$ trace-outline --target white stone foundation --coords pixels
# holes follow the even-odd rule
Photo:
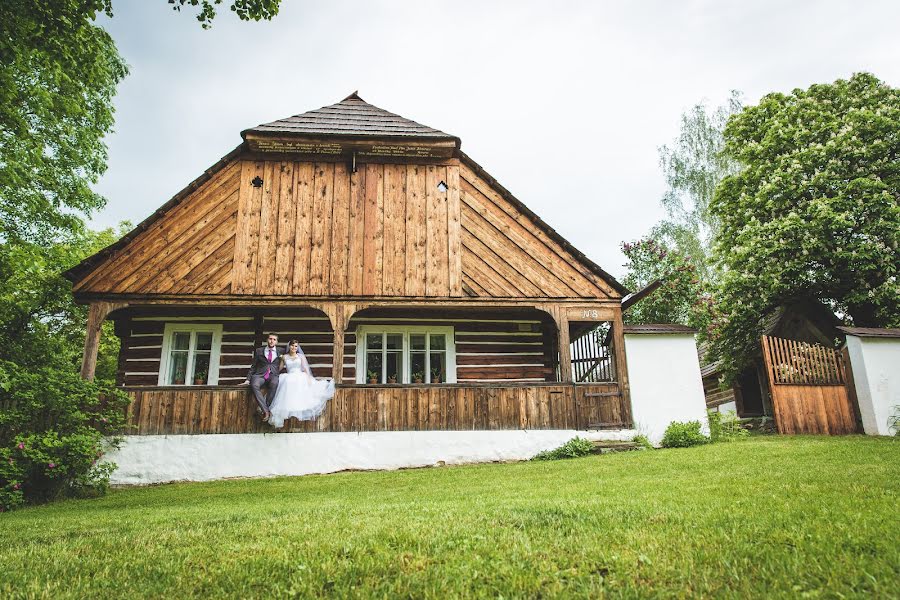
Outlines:
[[[555,430],[501,430],[497,431],[421,431],[334,433],[225,434],[149,436],[127,436],[121,448],[109,454],[107,459],[119,465],[110,480],[113,485],[130,485],[180,481],[203,481],[237,477],[259,477],[292,476],[348,470],[380,470],[482,462],[526,460],[541,451],[555,448],[576,436],[594,440],[628,441],[637,433],[632,430],[597,431]]]

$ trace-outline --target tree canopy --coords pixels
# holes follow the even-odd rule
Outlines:
[[[711,249],[713,240],[719,229],[718,219],[708,210],[716,188],[725,176],[736,172],[737,164],[724,150],[723,131],[729,117],[740,110],[742,103],[740,92],[732,91],[726,103],[713,109],[701,102],[682,114],[679,134],[672,144],[659,147],[660,164],[668,187],[661,201],[668,216],[653,228],[650,236],[668,247],[679,250],[694,266],[700,278],[706,282],[715,281],[716,275],[712,264]]]
[[[717,189],[710,210],[721,226],[713,252],[723,275],[717,296],[720,315],[713,350],[723,361],[727,373],[734,374],[757,349],[761,317],[778,305],[812,299],[831,307],[857,326],[900,326],[900,254],[900,91],[863,72],[848,79],[795,90],[791,94],[773,93],[732,117],[725,129],[726,150],[741,166],[740,171],[725,178]]]
[[[43,2],[11,0],[5,3],[0,25],[0,241],[47,244],[82,227],[81,217],[103,206],[105,200],[89,188],[106,169],[107,149],[102,139],[113,127],[113,98],[117,85],[127,73],[127,68],[108,33],[92,22],[97,11],[109,10],[109,1],[89,2],[62,0]]]

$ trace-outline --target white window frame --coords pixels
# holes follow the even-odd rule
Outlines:
[[[392,334],[399,333],[403,335],[401,365],[402,379],[400,383],[407,384],[411,383],[410,362],[410,334],[444,334],[446,342],[446,368],[447,372],[446,383],[457,383],[454,327],[450,326],[415,326],[393,325],[359,325],[356,330],[356,383],[361,384],[366,383],[366,335],[375,333]],[[383,363],[383,369],[387,367]]]
[[[206,385],[218,385],[223,324],[170,322],[165,324],[158,380],[158,385],[163,386],[174,385],[188,387],[193,386],[194,357],[196,349],[196,333],[212,333],[212,341],[210,355],[210,365]],[[175,333],[191,333],[188,354],[188,360],[185,378],[185,384],[169,384],[166,379],[169,371],[170,353],[173,338]]]

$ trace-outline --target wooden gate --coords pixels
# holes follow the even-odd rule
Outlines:
[[[782,434],[806,433],[838,435],[857,432],[856,411],[848,395],[843,357],[839,351],[815,344],[768,336],[762,336],[762,348],[777,429]]]

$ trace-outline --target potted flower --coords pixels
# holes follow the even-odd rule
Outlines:
[[[367,373],[368,380],[369,384],[376,384],[379,382],[378,379],[378,374],[373,370],[369,370]]]
[[[185,385],[185,380],[186,374],[184,368],[177,368],[173,376],[173,385]]]
[[[388,377],[388,383],[392,384],[396,384],[397,382],[397,375],[395,374],[393,374]]]
[[[207,381],[207,371],[198,371],[194,376],[194,385],[205,385]]]
[[[413,382],[419,384],[423,383],[423,372],[419,371],[417,371],[412,374]]]
[[[438,369],[433,369],[431,373],[431,383],[441,383],[441,371]]]

